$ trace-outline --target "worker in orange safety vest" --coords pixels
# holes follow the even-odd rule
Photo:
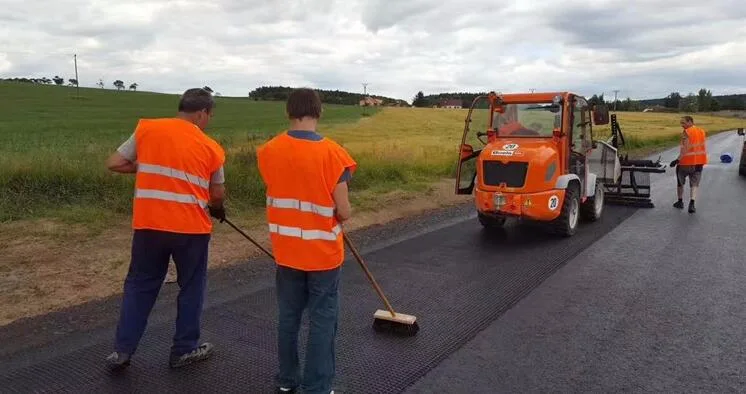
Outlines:
[[[690,186],[690,200],[688,208],[688,212],[692,213],[696,212],[695,201],[704,165],[707,163],[706,142],[706,132],[701,128],[695,125],[692,116],[683,116],[680,121],[683,131],[681,138],[680,152],[679,157],[670,163],[671,168],[676,166],[677,186],[677,192],[678,200],[672,205],[679,209],[683,209],[683,189],[687,177],[689,178]]]
[[[214,348],[210,343],[199,344],[200,334],[200,321],[206,284],[208,249],[212,227],[210,216],[224,220],[224,150],[219,144],[203,132],[213,115],[214,100],[210,92],[198,88],[186,90],[178,103],[178,116],[171,118],[141,119],[131,137],[118,148],[107,160],[108,170],[121,173],[136,173],[132,225],[134,231],[131,261],[125,283],[119,322],[116,333],[115,350],[106,360],[110,369],[118,369],[128,366],[146,327],[148,317],[156,300],[172,257],[178,273],[179,294],[176,328],[169,360],[170,367],[179,367],[207,358]]]
[[[300,389],[305,393],[333,393],[332,386],[335,370],[335,342],[338,318],[338,284],[344,253],[341,223],[350,218],[351,214],[347,183],[357,167],[356,163],[346,151],[335,142],[318,134],[315,130],[322,111],[320,98],[314,90],[304,88],[292,91],[287,101],[286,109],[290,122],[290,127],[257,149],[258,170],[266,186],[267,220],[273,252],[276,262],[276,286],[279,311],[278,318],[278,347],[279,371],[276,377],[277,393],[293,393]],[[302,379],[298,358],[298,338],[302,314],[305,308],[309,308],[310,330]]]

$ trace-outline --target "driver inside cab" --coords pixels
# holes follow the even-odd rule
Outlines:
[[[527,127],[517,120],[517,105],[507,105],[505,109],[505,113],[495,113],[495,121],[494,126],[499,136],[522,135],[538,135],[538,132]]]

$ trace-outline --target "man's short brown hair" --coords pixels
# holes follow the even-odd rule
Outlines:
[[[686,115],[688,116],[683,116],[682,119],[683,120],[689,123],[694,123],[694,122],[693,118],[694,117]]]
[[[210,112],[215,107],[215,103],[212,94],[208,91],[202,88],[192,88],[185,91],[181,97],[178,107],[178,111],[181,112],[192,113],[204,110]]]
[[[300,88],[292,91],[288,98],[286,105],[286,108],[289,118],[294,119],[300,119],[306,116],[311,117],[315,119],[319,119],[321,115],[322,104],[319,95],[315,90],[307,88]]]

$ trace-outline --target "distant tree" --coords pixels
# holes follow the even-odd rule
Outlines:
[[[102,80],[103,79],[99,79],[99,80],[97,84],[99,87],[103,89],[104,88],[104,84]]]
[[[54,83],[58,85],[59,86],[63,85],[65,79],[59,76],[55,76],[53,79]]]
[[[682,97],[679,92],[671,92],[664,100],[664,107],[669,108],[679,109],[681,106]]]
[[[129,89],[135,91],[137,90],[138,84],[136,83],[132,83],[129,87]]]
[[[416,107],[424,107],[428,104],[423,92],[419,91],[415,96],[413,100],[412,105]]]
[[[72,78],[67,81],[69,81],[69,85],[72,86],[76,86],[78,85],[78,81],[76,79]]]
[[[115,80],[113,84],[117,89],[118,90],[124,89],[124,82],[120,80]]]
[[[217,97],[219,97],[223,95],[219,92],[215,92],[214,96],[215,95]]]
[[[710,111],[712,107],[713,100],[711,91],[701,88],[698,93],[696,102],[697,106],[697,110],[700,112]]]

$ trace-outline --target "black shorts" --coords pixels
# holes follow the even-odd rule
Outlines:
[[[699,186],[700,181],[703,167],[703,165],[679,165],[676,170],[677,180],[677,186],[684,186],[687,177],[689,177],[690,182],[690,186]]]

